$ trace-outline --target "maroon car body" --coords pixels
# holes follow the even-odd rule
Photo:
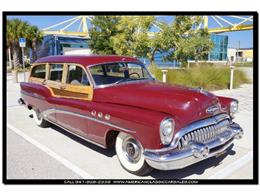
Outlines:
[[[141,71],[144,76],[145,66],[135,58],[123,56],[52,56],[40,59],[34,65],[28,82],[21,83],[21,96],[20,103],[37,112],[34,116],[42,117],[43,120],[57,125],[84,139],[106,148],[114,145],[118,136],[121,132],[130,136],[140,145],[139,159],[144,156],[144,162],[155,168],[164,170],[182,168],[222,152],[232,143],[233,138],[240,138],[243,132],[239,125],[231,121],[238,101],[230,98],[216,96],[199,88],[191,88],[166,84],[155,80],[149,75],[140,79]],[[75,73],[81,67],[89,83],[86,87],[86,96],[83,86],[73,86],[73,81],[67,85],[69,76]],[[161,129],[162,121],[169,118],[175,122],[169,124],[173,128],[170,142],[165,144],[162,140]],[[110,80],[116,79],[119,74],[129,75],[129,66],[133,66],[135,71],[127,79],[132,81],[110,83],[105,85],[97,83],[94,77]],[[42,69],[45,75],[35,79],[33,74],[40,76],[42,72],[35,73],[34,66],[45,65]],[[190,152],[179,159],[185,159],[185,162],[176,160],[176,154],[181,151]],[[141,175],[140,170],[132,170],[119,158],[124,168],[131,172]],[[61,74],[59,82],[50,79],[55,71]],[[130,155],[134,147],[126,145],[126,155]],[[103,65],[100,69],[91,71],[91,67]],[[206,144],[214,141],[220,141],[214,145]],[[118,64],[127,64],[119,67],[120,70],[116,70]],[[83,76],[77,72],[83,84]],[[220,128],[216,127],[220,122],[224,122]],[[109,68],[104,65],[116,64]],[[216,152],[212,149],[221,146]],[[117,75],[110,78],[109,74]],[[102,67],[104,72],[101,76]],[[132,78],[133,74],[138,76]],[[73,64],[77,65],[76,69]],[[211,128],[212,124],[215,129]]]

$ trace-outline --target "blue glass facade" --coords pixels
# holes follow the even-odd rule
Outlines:
[[[43,57],[53,55],[63,55],[63,48],[89,48],[88,44],[88,40],[85,38],[76,37],[62,36],[46,35],[48,36],[44,36],[41,47],[38,50],[38,57]]]
[[[225,61],[227,60],[227,56],[228,40],[228,36],[226,35],[220,35],[212,34],[211,36],[211,40],[212,40],[214,44],[214,48],[213,49],[208,56],[208,60],[213,61]]]

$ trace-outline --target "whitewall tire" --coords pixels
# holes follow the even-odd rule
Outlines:
[[[120,163],[124,169],[125,169],[129,172],[141,176],[146,175],[152,171],[153,170],[145,161],[143,154],[143,149],[140,143],[134,138],[130,135],[123,132],[120,132],[117,137],[116,142],[116,146],[115,146],[118,159],[119,159]]]
[[[32,109],[33,117],[36,124],[41,127],[49,127],[50,125],[50,123],[48,121],[44,120],[43,116],[41,114],[38,109],[34,109],[36,108]]]

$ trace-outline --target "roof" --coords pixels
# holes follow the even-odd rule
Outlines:
[[[253,50],[253,48],[238,48],[232,47],[228,47],[228,49],[242,50]]]
[[[237,50],[253,50],[253,48],[240,48]]]
[[[107,55],[83,55],[79,56],[73,55],[59,55],[55,56],[50,56],[38,59],[35,63],[75,63],[80,64],[86,66],[86,67],[90,65],[106,63],[117,62],[125,62],[123,61],[130,62],[141,62],[137,59],[132,57],[125,56]]]

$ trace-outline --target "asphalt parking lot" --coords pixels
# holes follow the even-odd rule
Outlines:
[[[11,76],[7,76],[7,174],[7,179],[80,179],[84,178],[89,179],[137,179],[141,178],[150,179],[158,178],[167,179],[253,179],[253,155],[252,151],[253,147],[253,89],[252,84],[243,85],[241,88],[230,91],[226,90],[216,91],[215,93],[219,95],[223,95],[237,98],[240,102],[240,110],[235,119],[244,129],[245,133],[243,140],[235,140],[234,145],[231,150],[223,155],[216,158],[215,157],[183,169],[171,171],[160,171],[156,170],[146,177],[139,177],[126,172],[120,165],[114,150],[112,149],[106,150],[82,140],[68,133],[64,132],[61,128],[54,126],[47,128],[39,128],[34,122],[30,111],[26,109],[22,106],[18,105],[17,100],[20,94],[19,84],[13,84]]]

